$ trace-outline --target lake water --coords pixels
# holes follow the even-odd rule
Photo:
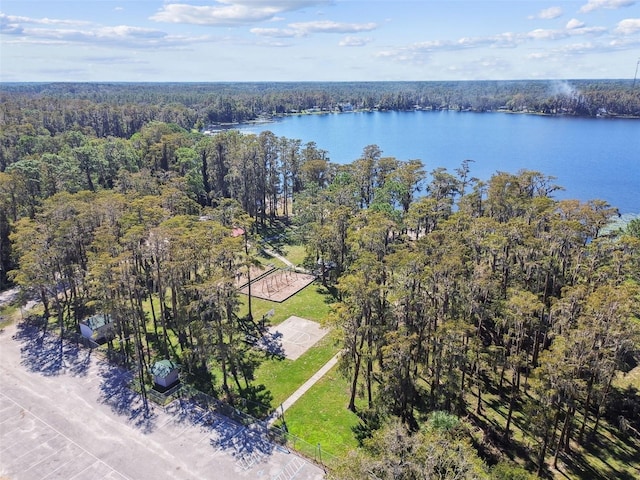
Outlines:
[[[470,164],[472,176],[485,180],[498,171],[514,173],[521,169],[537,170],[546,175],[557,177],[555,182],[566,190],[556,194],[556,198],[603,199],[619,209],[621,213],[640,213],[640,120],[628,119],[581,118],[500,113],[483,113],[444,111],[415,111],[411,112],[376,112],[288,116],[272,123],[244,126],[241,131],[257,133],[268,129],[278,136],[315,142],[318,147],[327,151],[332,162],[349,163],[359,158],[365,145],[377,144],[386,156],[392,156],[402,160],[421,159],[429,172],[438,167],[445,167],[452,173],[466,158],[475,161]]]

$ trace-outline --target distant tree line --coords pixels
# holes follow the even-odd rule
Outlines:
[[[343,102],[360,109],[405,110],[416,108],[492,111],[503,109],[511,111],[590,116],[601,114],[612,115],[640,116],[640,88],[633,88],[629,80],[573,80],[569,81],[508,81],[301,83],[121,84],[60,83],[56,84],[3,84],[0,90],[0,125],[2,129],[2,148],[12,148],[21,135],[32,133],[23,129],[30,124],[36,133],[54,135],[76,127],[98,137],[128,137],[140,130],[143,125],[152,120],[176,124],[186,129],[199,128],[210,123],[248,121],[264,114],[270,115],[310,109],[314,107],[330,111]]]

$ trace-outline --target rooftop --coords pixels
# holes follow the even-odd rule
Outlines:
[[[90,329],[95,330],[106,325],[112,321],[111,316],[107,314],[101,314],[97,314],[92,316],[85,319],[81,322],[89,327]]]
[[[177,364],[170,360],[164,359],[154,363],[150,370],[153,375],[159,378],[165,378],[170,375],[172,371],[178,368],[178,364]]]

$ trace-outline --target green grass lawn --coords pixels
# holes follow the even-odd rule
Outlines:
[[[614,381],[614,385],[622,389],[630,387],[634,387],[640,391],[640,364],[626,374],[618,373]]]
[[[553,451],[548,452],[546,460],[551,477],[559,479],[582,479],[586,480],[632,479],[640,468],[640,461],[636,453],[640,450],[640,441],[608,424],[605,418],[602,418],[597,437],[583,448],[572,442],[572,451],[570,456],[562,454],[559,459],[557,471],[550,466],[553,458]],[[532,459],[530,455],[520,456],[528,450],[535,451],[535,442],[525,431],[527,427],[520,407],[514,410],[510,437],[512,444],[510,449],[504,452],[514,461],[523,466]],[[483,414],[476,418],[480,423],[484,423],[486,428],[501,432],[504,427],[508,411],[508,401],[486,391],[483,395]],[[468,398],[469,405],[475,404],[475,398],[471,394]],[[576,415],[576,426],[582,419],[581,415]],[[593,425],[593,421],[589,421],[587,425],[588,431]]]
[[[608,479],[627,480],[637,479],[640,468],[640,460],[638,454],[640,450],[640,440],[628,434],[622,434],[614,427],[605,422],[601,423],[597,436],[584,447],[578,447],[573,444],[571,455],[567,456],[562,455],[558,464],[558,471],[554,471],[554,478],[559,479],[571,478],[588,480],[595,479],[610,480]]]
[[[331,305],[334,301],[333,297],[320,283],[316,281],[282,303],[274,302],[252,297],[252,313],[255,320],[261,319],[263,315],[267,314],[270,310],[274,310],[274,315],[270,320],[270,324],[275,325],[281,323],[289,317],[293,315],[298,316],[321,323],[325,322],[330,311]],[[245,294],[240,296],[241,306],[238,315],[241,317],[248,315],[248,298]]]
[[[286,245],[283,249],[283,255],[292,263],[297,266],[302,265],[306,256],[306,248],[301,245]]]
[[[294,361],[286,359],[273,359],[265,362],[256,370],[256,384],[263,384],[269,389],[273,396],[272,407],[276,408],[293,393],[337,353],[338,349],[335,339],[335,334],[331,331],[314,346]]]
[[[267,265],[271,264],[278,268],[286,268],[287,264],[275,257],[269,254],[263,250],[259,250],[259,252],[256,256],[256,259],[263,265]]]
[[[307,444],[314,445],[320,444],[323,451],[336,457],[342,457],[349,451],[357,447],[357,442],[351,428],[359,423],[359,417],[347,409],[349,385],[347,380],[335,367],[321,379],[297,402],[285,412],[284,416],[287,428],[290,433],[304,440]]]

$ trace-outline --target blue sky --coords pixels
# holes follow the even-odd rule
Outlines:
[[[119,0],[2,0],[0,7],[0,81],[351,81],[610,78],[633,78],[640,55],[640,0],[531,1],[527,0],[475,1],[449,0],[379,1],[351,0]]]

